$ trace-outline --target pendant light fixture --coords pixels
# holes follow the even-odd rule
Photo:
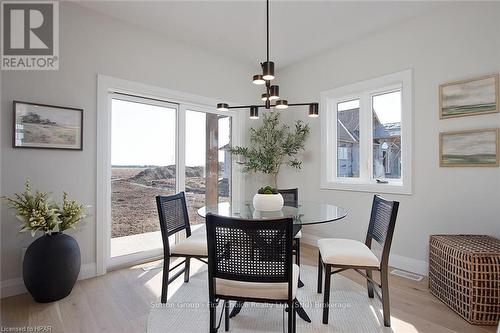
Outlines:
[[[266,81],[264,80],[263,75],[254,75],[253,78],[253,83],[257,85],[260,85],[265,84]]]
[[[275,66],[274,62],[269,60],[269,0],[266,0],[266,13],[267,35],[267,57],[265,62],[261,63],[262,74],[253,75],[253,83],[257,85],[265,85],[266,91],[261,95],[261,99],[266,104],[262,105],[229,106],[227,103],[217,103],[217,111],[227,111],[230,109],[239,109],[243,108],[250,109],[250,119],[259,119],[258,110],[260,108],[264,108],[268,110],[272,108],[280,109],[281,110],[286,109],[290,106],[309,106],[309,110],[308,117],[319,117],[319,104],[315,102],[303,103],[295,103],[291,104],[286,100],[280,98],[279,90],[279,86],[275,84],[271,85],[271,81],[275,79]],[[275,104],[271,104],[271,101],[275,101]]]
[[[269,100],[275,100],[279,99],[279,86],[275,85],[271,85],[270,87],[270,91]]]
[[[256,106],[251,106],[250,109],[250,119],[257,119],[259,118],[258,113],[258,107]]]
[[[288,107],[288,101],[286,100],[277,100],[276,103],[275,107],[278,109],[287,109]]]
[[[220,111],[228,111],[229,109],[229,108],[228,104],[224,103],[218,103],[217,106],[217,110]]]
[[[313,103],[309,105],[309,111],[308,116],[314,118],[319,116],[319,104],[317,103]]]

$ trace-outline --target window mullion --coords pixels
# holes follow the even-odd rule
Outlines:
[[[186,109],[185,105],[181,104],[177,109],[177,138],[176,161],[176,191],[178,192],[185,191],[185,167],[186,145]]]
[[[329,107],[332,109],[328,111],[330,116],[328,120],[329,122],[329,126],[332,130],[331,135],[328,139],[329,139],[329,144],[335,149],[331,149],[331,153],[332,157],[329,159],[330,167],[330,175],[331,179],[337,179],[338,175],[337,171],[338,169],[338,135],[337,131],[338,113],[338,100],[333,100]]]
[[[374,117],[373,112],[373,101],[371,92],[366,94],[367,102],[367,118],[368,130],[367,135],[368,141],[366,145],[368,154],[367,153],[368,165],[368,172],[367,177],[369,182],[374,182],[374,153],[373,155],[374,146],[373,133],[374,131],[373,126],[374,128],[373,117]]]
[[[371,124],[369,108],[370,108],[369,96],[367,93],[363,93],[360,97],[360,110],[359,114],[360,136],[360,180],[366,181],[370,181],[370,170],[371,164],[369,151],[370,133],[370,124]]]

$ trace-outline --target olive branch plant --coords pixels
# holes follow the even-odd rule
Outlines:
[[[30,231],[33,237],[38,230],[46,234],[50,234],[57,229],[60,233],[70,228],[74,228],[76,224],[86,217],[85,212],[85,205],[69,199],[67,193],[63,191],[63,203],[60,205],[49,198],[49,193],[37,191],[32,192],[29,180],[25,181],[25,188],[23,192],[19,193],[15,193],[12,197],[2,196],[1,198],[6,202],[8,206],[16,211],[16,218],[22,222],[20,232],[25,232]]]
[[[309,125],[300,120],[296,121],[292,128],[286,124],[280,122],[280,113],[275,111],[264,114],[262,125],[257,128],[250,128],[250,147],[244,147],[236,146],[229,149],[232,154],[241,156],[242,160],[236,163],[243,165],[243,172],[248,173],[261,173],[271,175],[274,188],[277,188],[278,174],[283,165],[297,169],[301,169],[302,163],[298,156],[299,153],[305,150],[305,142],[309,135],[310,131]]]

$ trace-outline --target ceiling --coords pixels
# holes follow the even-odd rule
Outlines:
[[[266,40],[265,23],[265,1],[231,1],[79,1],[78,4],[91,9],[155,31],[168,37],[217,53],[223,53],[227,56],[247,65],[258,67],[258,63],[265,60],[265,44]],[[305,1],[272,1],[270,7],[271,22],[270,27],[271,41],[270,58],[275,61],[278,68],[282,68],[331,48],[338,47],[348,42],[386,28],[435,8],[442,3],[427,1],[410,2],[406,1],[366,1]]]

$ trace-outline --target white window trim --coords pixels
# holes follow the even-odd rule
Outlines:
[[[321,128],[321,188],[325,189],[382,193],[405,194],[412,194],[412,177],[413,161],[412,157],[413,139],[413,122],[412,71],[411,69],[356,83],[326,91],[321,93],[321,111],[324,118]],[[367,109],[366,105],[371,105],[371,96],[397,89],[401,89],[402,107],[401,141],[402,147],[401,161],[402,165],[402,175],[401,180],[384,179],[390,182],[386,184],[378,183],[372,178],[373,168],[373,150],[369,144],[361,144],[359,148],[360,154],[360,178],[351,178],[337,177],[337,103],[356,99],[360,99],[360,112]],[[372,118],[370,109],[370,115],[360,116],[360,142],[372,142]],[[365,137],[368,132],[370,137]]]
[[[243,130],[245,126],[245,118],[235,110],[222,112],[214,110],[217,100],[210,98],[126,80],[98,74],[97,79],[97,139],[96,222],[96,275],[104,275],[108,269],[110,254],[111,218],[111,188],[109,180],[111,175],[111,103],[113,93],[118,93],[134,95],[167,101],[179,105],[177,109],[177,147],[176,151],[177,175],[177,190],[183,190],[184,178],[184,166],[186,145],[185,138],[186,134],[185,113],[186,109],[194,111],[198,111],[229,115],[233,117],[232,128],[232,144],[241,145],[243,141]],[[243,175],[232,167],[232,200],[240,202],[245,191]],[[145,251],[133,256],[139,262],[145,258],[151,258],[156,254]],[[227,101],[231,104],[239,104],[233,102]]]

